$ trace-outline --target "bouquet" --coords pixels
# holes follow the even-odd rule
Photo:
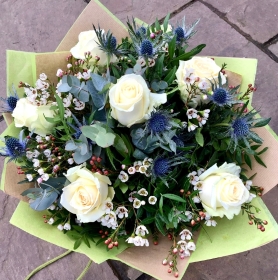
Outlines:
[[[266,126],[271,119],[261,118],[248,102],[256,88],[250,83],[245,89],[240,88],[241,77],[230,71],[227,64],[217,65],[213,58],[196,56],[206,45],[200,45],[188,51],[188,42],[195,33],[198,20],[189,26],[182,22],[169,25],[169,14],[161,25],[157,20],[153,25],[139,24],[133,19],[127,22],[129,36],[117,41],[112,28],[106,32],[99,26],[79,34],[78,42],[64,58],[65,62],[51,74],[52,80],[44,72],[40,74],[34,85],[21,80],[18,87],[25,92],[21,99],[15,87],[11,87],[10,95],[2,101],[4,111],[11,113],[19,137],[6,134],[1,154],[17,164],[17,173],[25,176],[20,183],[31,183],[32,187],[23,191],[22,195],[28,198],[29,206],[35,211],[45,211],[41,222],[57,228],[57,236],[60,230],[73,240],[73,250],[84,244],[89,248],[99,246],[104,250],[112,251],[129,246],[148,247],[152,243],[159,246],[163,239],[168,238],[168,248],[159,262],[166,266],[165,271],[179,277],[179,263],[196,250],[197,233],[201,228],[214,227],[225,217],[230,220],[241,213],[245,214],[247,223],[264,233],[268,222],[256,214],[261,210],[253,202],[254,197],[262,195],[263,187],[252,183],[253,178],[261,175],[248,172],[255,160],[259,165],[266,166],[261,156],[267,151],[267,147],[262,147],[263,140],[256,132],[256,128]]]

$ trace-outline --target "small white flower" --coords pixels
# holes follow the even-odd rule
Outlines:
[[[147,203],[145,201],[141,201],[141,205],[145,205]]]
[[[194,171],[190,173],[186,176],[189,178],[189,182],[193,185],[196,185],[199,180],[199,177],[195,175],[197,175],[197,173],[198,172]]]
[[[66,230],[71,230],[71,225],[68,223],[66,223],[63,228]]]
[[[136,171],[134,167],[129,167],[127,171],[128,171],[129,174],[135,174]]]
[[[106,214],[110,213],[113,209],[113,203],[109,200],[108,200],[103,204],[102,209],[106,211],[105,212]]]
[[[127,243],[132,244],[134,243],[134,237],[130,236],[126,241]]]
[[[214,220],[209,219],[205,221],[205,225],[210,226],[211,226],[215,227],[217,224],[218,223]]]
[[[186,250],[187,248],[187,242],[185,240],[181,240],[177,242],[179,248],[183,250]]]
[[[137,161],[135,162],[134,163],[134,167],[137,173],[138,172],[139,172],[140,165],[141,167],[143,165],[141,161]]]
[[[198,111],[192,108],[190,109],[188,109],[186,115],[187,113],[188,119],[197,118],[197,115]]]
[[[44,181],[43,180],[42,178],[38,178],[37,180],[38,184],[40,184]]]
[[[83,72],[82,76],[84,80],[87,80],[91,78],[90,76],[90,72]]]
[[[200,203],[201,201],[200,197],[196,196],[195,196],[191,199],[195,202],[193,203]]]
[[[67,107],[64,114],[65,119],[66,118],[71,117],[72,113],[71,112]]]
[[[48,174],[44,174],[40,177],[44,180],[42,181],[47,181],[49,179],[49,175]]]
[[[143,165],[139,167],[139,171],[141,174],[145,174],[147,170],[148,167]]]
[[[118,177],[122,182],[124,182],[128,181],[129,177],[127,173],[123,171],[121,171]]]
[[[79,100],[75,98],[74,97],[73,102],[75,106],[74,109],[76,110],[80,110],[79,111],[84,109],[85,107],[85,102]]]
[[[135,233],[136,235],[145,236],[145,234],[149,234],[149,232],[145,226],[143,225],[141,225],[137,227],[135,231]]]
[[[168,45],[168,43],[164,43],[166,44],[161,48],[162,50],[163,51],[167,53],[169,48]]]
[[[71,100],[70,100],[67,98],[63,98],[63,104],[65,108],[69,107],[71,104]]]
[[[202,190],[203,185],[203,181],[198,181],[196,185],[194,185],[194,190]]]
[[[187,246],[187,250],[194,251],[195,251],[196,247],[195,243],[191,241],[189,242],[188,242]]]
[[[136,63],[140,65],[142,66],[140,67],[144,67],[146,64],[146,63],[145,59],[141,56],[140,56],[137,61]]]
[[[131,202],[133,202],[135,199],[135,197],[133,197],[133,193],[134,194],[138,192],[134,191],[130,193],[129,196],[128,200]]]
[[[139,199],[135,198],[133,202],[133,207],[137,209],[140,208],[141,204],[141,201]]]
[[[48,137],[47,135],[45,138],[46,141],[49,141],[50,139],[49,135]]]
[[[133,244],[136,246],[144,246],[144,242],[145,243],[142,237],[138,236],[136,236],[133,240]]]
[[[197,118],[198,123],[201,128],[204,124],[206,124],[207,120],[207,118],[203,117],[202,117],[198,115]]]
[[[145,188],[141,188],[138,192],[139,195],[143,196],[147,196],[148,194],[147,190]]]
[[[116,212],[116,216],[117,214],[120,219],[121,219],[125,217],[127,218],[128,216],[128,210],[123,206],[121,206],[117,208],[115,214]]]
[[[33,164],[33,168],[34,166],[35,168],[40,166],[40,161],[38,159],[34,159],[32,160]]]
[[[115,213],[116,212],[110,211],[109,213],[103,216],[100,220],[102,225],[107,227],[109,228],[116,229],[118,226],[117,221],[117,217]]]
[[[199,176],[206,170],[203,168],[199,168],[197,171],[198,176]]]
[[[188,211],[184,211],[186,212],[184,214],[189,218],[187,219],[191,220],[193,216],[192,217],[192,212]]]
[[[186,84],[190,84],[190,85],[194,83],[195,81],[196,76],[194,74],[194,69],[190,68],[188,68],[187,70],[186,68],[186,73],[184,77],[184,81]]]
[[[72,64],[67,64],[67,68],[70,69],[72,66]]]
[[[62,224],[59,224],[57,227],[58,230],[62,231],[64,228]]]
[[[155,59],[151,58],[148,58],[148,65],[149,67],[153,67],[155,64]]]
[[[56,75],[58,77],[62,77],[63,75],[63,70],[59,69],[58,68]]]
[[[52,205],[47,208],[47,209],[51,210],[55,210],[56,207],[53,203]]]
[[[191,255],[189,249],[188,251],[187,249],[182,252],[184,253],[180,253],[180,256],[184,258],[185,257],[189,257]]]
[[[44,170],[45,169],[42,168],[38,169],[37,173],[38,172],[39,173],[39,175],[43,175],[44,174]]]
[[[157,202],[157,198],[154,196],[150,196],[148,199],[149,204],[153,205]]]
[[[37,158],[40,154],[41,153],[37,150],[34,150],[33,153],[33,158]]]
[[[253,199],[254,197],[255,199],[256,195],[252,193],[249,193],[249,197],[247,201],[245,202],[247,203],[251,202]]]
[[[188,122],[188,132],[193,131],[198,127],[198,126],[190,122]]]
[[[52,218],[51,217],[48,221],[48,224],[52,225],[54,223],[54,219]]]
[[[26,152],[26,156],[28,159],[32,159],[33,157],[33,152],[29,151]]]
[[[70,158],[67,160],[68,164],[72,165],[74,163],[74,159],[72,158]]]
[[[199,89],[204,90],[205,90],[209,89],[211,85],[210,84],[206,79],[201,79],[201,80],[198,84]]]
[[[47,75],[45,73],[41,73],[39,76],[40,80],[44,81],[47,80]]]
[[[203,117],[208,118],[209,117],[210,109],[204,109],[206,110],[202,111],[201,112],[203,116]]]
[[[251,180],[247,180],[245,184],[246,187],[249,191],[250,189],[250,188],[252,185],[252,181]]]
[[[181,231],[180,234],[179,233],[181,239],[184,240],[191,240],[192,234],[189,230],[185,229]]]
[[[27,177],[28,181],[32,181],[33,179],[33,175],[31,174],[26,174],[26,179]]]
[[[42,141],[42,137],[38,135],[36,137],[36,141],[39,143],[43,142]]]
[[[153,161],[153,159],[149,158],[145,158],[143,162],[143,166],[148,167],[150,166]]]

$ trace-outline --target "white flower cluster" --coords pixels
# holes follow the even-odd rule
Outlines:
[[[191,251],[195,251],[196,247],[196,246],[192,239],[192,234],[189,230],[185,229],[181,231],[179,235],[180,235],[181,240],[177,242],[177,246],[179,250],[179,255],[181,259],[184,259],[185,257],[189,257],[191,253],[189,252]]]
[[[197,111],[196,109],[192,108],[187,110],[188,124],[187,123],[188,129],[188,131],[194,131],[198,126],[191,122],[190,121],[191,119],[195,119],[196,118],[198,122],[200,128],[201,127],[207,122],[209,116],[210,110],[208,109],[206,109],[202,111]]]
[[[145,188],[141,188],[138,192],[134,191],[129,194],[129,196],[128,200],[131,202],[133,202],[133,207],[137,209],[141,207],[141,205],[145,205],[146,202],[143,200],[139,200],[139,199],[134,197],[133,195],[136,193],[140,195],[141,196],[147,197],[148,196],[148,192]],[[149,204],[154,205],[157,201],[157,197],[153,196],[149,196],[148,200]]]
[[[200,181],[199,176],[205,171],[203,170],[205,169],[201,168],[196,171],[198,172],[194,171],[192,172],[187,175],[187,176],[189,179],[190,185],[191,183],[194,187],[194,190],[198,190],[201,191],[202,189],[202,181]],[[200,203],[201,201],[199,195],[197,195],[192,198],[195,203]]]
[[[132,175],[136,173],[140,173],[145,175],[145,176],[149,177],[151,176],[150,167],[153,161],[153,159],[151,158],[146,158],[142,161],[136,161],[132,164],[134,165],[127,168],[127,174],[125,171],[121,171],[118,177],[122,182],[124,182],[128,181],[129,177],[129,175]],[[124,165],[121,167],[124,169],[127,167]]]
[[[118,226],[117,217],[117,215],[119,219],[127,218],[128,216],[128,210],[123,206],[119,206],[114,213],[113,208],[113,203],[109,200],[107,200],[105,204],[104,202],[103,209],[104,211],[105,209],[105,213],[100,219],[96,220],[101,223],[102,226],[105,226],[109,228],[116,229]]]
[[[147,238],[144,236],[147,234],[149,234],[149,232],[145,226],[143,225],[141,225],[137,227],[135,231],[135,234],[132,234],[126,241],[127,243],[134,244],[136,246],[149,246],[149,242]]]
[[[218,223],[214,220],[210,218],[212,217],[206,212],[203,214],[205,215],[201,217],[202,220],[204,216],[205,217],[205,225],[207,226],[211,226],[215,227],[217,224]]]
[[[32,87],[26,83],[24,85],[24,91],[29,102],[33,104],[33,105],[40,106],[48,104],[48,101],[52,101],[47,99],[51,96],[50,95],[48,90],[49,88],[49,84],[50,83],[46,82],[47,78],[47,75],[43,73],[41,74],[40,74],[39,78],[36,82],[36,87]]]

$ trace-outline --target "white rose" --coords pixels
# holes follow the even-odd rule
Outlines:
[[[108,187],[111,183],[110,179],[106,176],[101,175],[97,173],[93,173],[86,168],[81,165],[68,169],[66,176],[71,183],[63,188],[63,192],[61,196],[61,202],[62,206],[72,213],[76,214],[79,221],[83,223],[93,222],[97,220],[105,214],[105,203],[112,200],[114,196],[114,191],[113,187]]]
[[[133,74],[129,74],[121,77],[114,86],[110,89],[109,93],[110,105],[112,109],[112,117],[117,120],[123,125],[129,127],[136,123],[141,123],[145,121],[149,113],[153,111],[154,107],[158,106],[167,102],[167,95],[164,93],[159,94],[151,93],[147,85],[145,80],[139,75]]]
[[[102,51],[99,47],[99,41],[97,37],[96,33],[93,29],[89,31],[85,31],[80,33],[78,39],[79,41],[70,51],[73,56],[74,57],[78,59],[85,59],[85,57],[84,53],[86,52],[90,52],[94,60],[97,55],[100,59],[98,64],[105,65],[106,65],[107,61],[107,57],[106,53]],[[115,61],[117,59],[114,55],[112,59],[111,57],[111,62]]]
[[[210,216],[218,216],[222,217],[225,215],[228,219],[232,219],[234,215],[238,215],[240,212],[242,204],[248,201],[249,197],[249,192],[239,177],[240,172],[241,168],[233,163],[229,164],[225,163],[219,167],[215,164],[203,173],[201,174],[199,178],[202,183],[202,189],[200,193],[201,202],[204,208]]]
[[[218,66],[213,59],[206,57],[193,57],[193,58],[187,61],[179,61],[179,67],[176,73],[177,80],[179,89],[181,94],[181,98],[185,103],[188,97],[187,86],[185,79],[186,73],[187,75],[187,70],[192,69],[194,69],[194,76],[200,78],[201,81],[205,80],[209,80],[213,82],[218,82],[218,74],[221,69],[222,68]],[[226,78],[221,72],[222,84],[226,84]]]
[[[18,101],[12,115],[14,117],[15,127],[21,127],[26,126],[31,131],[41,136],[45,136],[48,134],[50,134],[54,126],[55,125],[49,122],[44,118],[47,117],[52,118],[54,115],[54,111],[50,110],[51,104],[39,106],[34,105],[25,98],[18,99]]]

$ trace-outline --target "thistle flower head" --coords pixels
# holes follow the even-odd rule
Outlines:
[[[216,88],[215,92],[214,90],[212,97],[211,95],[211,100],[216,104],[219,106],[229,105],[230,102],[232,97],[231,97],[229,93],[226,89],[219,87],[220,88]]]
[[[152,42],[150,40],[146,39],[144,40],[143,40],[140,46],[140,55],[143,56],[153,56],[154,52],[154,48]]]
[[[232,137],[234,138],[241,139],[249,134],[250,128],[249,130],[250,126],[247,121],[246,118],[243,117],[235,119],[232,123]]]
[[[166,131],[171,128],[170,121],[169,123],[170,118],[169,114],[165,111],[161,111],[153,111],[150,118],[147,122],[147,127],[150,132],[155,133],[160,133]]]
[[[13,92],[10,92],[8,97],[6,98],[0,97],[0,99],[3,103],[1,107],[0,108],[2,109],[1,112],[8,112],[12,113],[16,106],[19,99],[19,98],[15,89],[13,85],[12,90],[13,88]]]
[[[170,166],[171,166],[170,162],[167,158],[161,157],[159,157],[154,160],[152,168],[152,173],[157,177],[162,177],[166,175],[170,170]]]
[[[1,148],[0,149],[0,155],[3,156],[11,158],[8,160],[10,161],[15,161],[20,158],[20,157],[25,156],[26,151],[27,139],[22,140],[23,132],[23,130],[20,134],[20,139],[19,139],[12,137],[5,137],[5,147]]]

